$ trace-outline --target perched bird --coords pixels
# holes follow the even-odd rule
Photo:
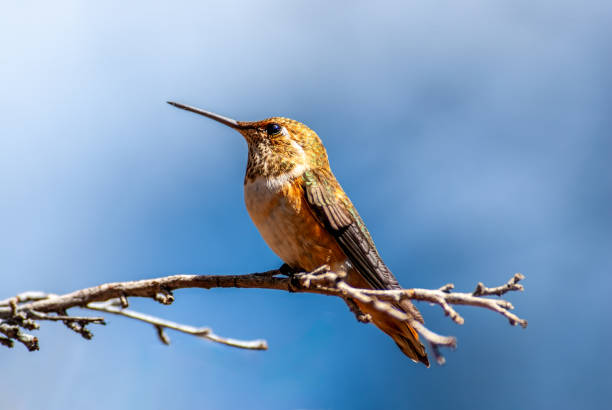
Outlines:
[[[315,132],[302,123],[286,118],[276,117],[254,122],[242,122],[193,107],[169,101],[173,106],[203,115],[237,130],[245,139],[248,145],[248,160],[244,182],[245,203],[249,214],[268,246],[294,271],[311,271],[325,264],[329,265],[332,271],[341,271],[347,274],[347,282],[354,287],[380,290],[400,288],[397,280],[382,260],[363,221],[331,171],[326,151],[320,139]],[[406,322],[391,318],[368,306],[354,301],[362,312],[370,315],[373,323],[392,338],[403,352],[411,359],[429,365],[428,357],[416,331]],[[393,306],[415,320],[423,322],[422,316],[410,301],[404,300]]]

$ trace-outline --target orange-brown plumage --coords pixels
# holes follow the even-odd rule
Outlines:
[[[362,288],[385,289],[398,289],[399,284],[380,256],[364,223],[331,171],[325,149],[317,134],[304,124],[286,118],[276,117],[256,122],[239,122],[205,111],[179,104],[171,104],[212,118],[236,129],[243,135],[249,146],[248,160],[244,183],[245,203],[250,216],[267,244],[285,263],[295,270],[311,271],[327,263],[332,270],[346,272],[349,285]],[[354,301],[363,312],[370,315],[374,324],[394,339],[402,351],[413,360],[429,365],[424,347],[419,341],[417,332],[406,322],[393,319],[366,305]],[[405,300],[393,306],[418,322],[423,320],[420,314],[410,301]]]
[[[266,187],[261,187],[257,181],[245,183],[245,200],[248,212],[264,239],[270,247],[283,261],[296,270],[311,271],[326,263],[335,268],[338,262],[346,258],[332,236],[327,231],[316,219],[305,198],[301,183],[301,177],[287,183],[276,193],[270,193]]]

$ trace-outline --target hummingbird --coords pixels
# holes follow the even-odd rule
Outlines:
[[[332,271],[344,273],[348,284],[354,287],[379,290],[400,289],[399,283],[382,259],[362,219],[331,171],[325,147],[316,133],[307,126],[297,121],[282,117],[273,117],[261,121],[247,122],[239,121],[191,106],[168,101],[173,106],[202,115],[237,130],[248,143],[248,158],[244,182],[244,197],[247,211],[267,245],[278,255],[291,272],[312,271],[327,264]],[[353,301],[362,313],[368,314],[374,324],[393,339],[404,354],[416,362],[421,362],[429,367],[427,353],[414,328],[406,321],[391,318],[367,305]],[[392,306],[412,319],[424,323],[421,314],[409,300],[403,300]]]

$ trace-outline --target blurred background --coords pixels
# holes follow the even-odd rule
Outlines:
[[[0,299],[31,289],[62,293],[111,281],[135,280],[177,273],[248,273],[276,268],[282,263],[265,245],[245,211],[242,189],[247,147],[238,133],[210,120],[167,106],[169,98],[244,121],[279,115],[302,121],[319,133],[328,149],[332,168],[364,218],[384,258],[404,286],[435,288],[452,281],[459,290],[472,291],[478,281],[496,287],[518,272],[526,274],[525,292],[507,296],[530,327],[513,329],[499,314],[470,307],[459,308],[467,323],[455,326],[436,306],[418,304],[431,330],[458,337],[458,350],[445,352],[448,364],[427,369],[405,358],[389,338],[372,326],[357,323],[344,304],[335,298],[261,290],[182,290],[169,308],[148,300],[132,300],[132,308],[191,325],[211,326],[219,335],[246,339],[267,338],[269,351],[241,351],[170,331],[171,347],[160,344],[151,326],[118,317],[108,317],[108,327],[91,327],[96,337],[88,342],[59,324],[42,323],[40,352],[1,348],[0,409],[153,409],[178,408],[331,409],[411,408],[426,409],[608,408],[610,400],[612,249],[611,105],[612,101],[610,2],[531,1],[297,2],[6,1],[0,6]]]

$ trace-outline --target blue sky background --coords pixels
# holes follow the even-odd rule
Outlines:
[[[269,352],[240,351],[171,332],[172,347],[161,346],[150,326],[112,316],[89,343],[61,326],[46,323],[39,332],[41,351],[29,354],[22,346],[1,350],[0,409],[260,408],[265,409],[410,408],[427,409],[608,408],[610,401],[612,249],[611,105],[612,101],[610,2],[528,1],[292,2],[6,1],[0,5],[0,299],[32,288],[61,293],[106,282],[138,279],[177,273],[244,273],[275,268],[282,263],[266,246],[247,215],[241,194],[247,146],[238,134],[214,122],[167,106],[168,99],[195,105],[241,120],[256,120],[277,114],[306,122],[324,139],[334,171],[364,218],[386,262],[405,287],[437,287],[453,281],[459,290],[472,290],[478,281],[497,286],[519,271],[527,275],[525,293],[509,295],[518,314],[530,320],[528,329],[513,328],[492,312],[461,307],[466,325],[456,326],[435,307],[419,304],[431,330],[458,336],[459,349],[447,353],[448,365],[429,369],[413,364],[377,329],[357,323],[341,301],[327,297],[252,290],[179,290],[175,304],[168,308],[147,300],[132,300],[132,307],[189,324],[211,326],[219,335],[268,339]]]

